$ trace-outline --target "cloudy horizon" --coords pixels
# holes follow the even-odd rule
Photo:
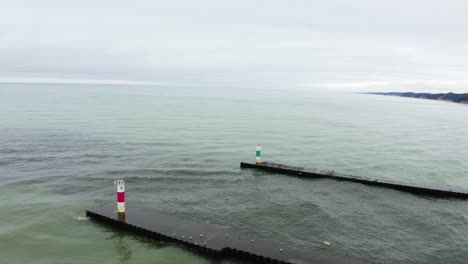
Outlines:
[[[269,87],[285,89],[321,89],[347,91],[389,91],[468,92],[468,33],[468,18],[465,14],[468,7],[467,1],[374,1],[370,0],[350,1],[230,1],[214,0],[192,1],[79,1],[73,2],[53,0],[35,1],[0,1],[0,82],[98,83],[148,85],[182,85],[228,87]]]

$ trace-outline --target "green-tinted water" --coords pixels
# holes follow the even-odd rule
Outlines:
[[[1,84],[0,90],[0,255],[4,263],[234,263],[228,260],[212,260],[175,246],[158,244],[93,223],[84,217],[85,209],[115,200],[114,179],[123,178],[127,179],[127,206],[141,205],[198,221],[207,221],[299,246],[316,249],[328,254],[338,254],[373,263],[465,263],[468,258],[468,201],[435,199],[351,183],[322,180],[309,180],[239,169],[239,161],[255,159],[255,144],[262,143],[262,159],[295,165],[328,168],[361,175],[468,188],[468,106],[434,101],[356,94],[275,91],[244,89],[229,90],[196,88],[66,85],[21,85]]]

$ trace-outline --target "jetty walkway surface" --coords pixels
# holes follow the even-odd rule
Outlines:
[[[205,223],[199,223],[164,214],[150,209],[128,206],[125,213],[116,213],[116,203],[111,203],[86,211],[87,216],[97,221],[159,241],[181,245],[201,253],[217,257],[228,257],[237,258],[257,263],[323,264],[346,264],[357,263],[343,257],[332,256],[328,256],[313,250],[307,250],[294,247],[272,240],[262,238],[257,236],[242,234],[221,226]]]
[[[335,172],[334,170],[325,170],[314,168],[307,168],[290,166],[276,163],[266,162],[257,163],[241,162],[241,168],[248,168],[257,169],[265,171],[307,178],[325,178],[337,180],[355,182],[368,185],[389,188],[416,194],[430,196],[448,198],[455,198],[468,199],[468,192],[467,190],[445,187],[436,187],[428,185],[403,182],[391,180],[378,179]]]

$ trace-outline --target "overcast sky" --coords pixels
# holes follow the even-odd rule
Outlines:
[[[0,82],[68,82],[129,83],[229,87],[269,87],[289,89],[325,89],[352,91],[443,91],[468,92],[468,1],[438,0],[370,0],[328,1],[220,0],[186,0],[148,1],[86,0],[70,1],[52,0],[8,1],[0,0]]]

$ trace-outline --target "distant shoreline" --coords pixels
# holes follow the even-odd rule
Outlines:
[[[457,103],[468,104],[468,93],[457,94],[455,93],[439,93],[435,94],[429,93],[423,93],[403,92],[369,92],[365,94],[367,94],[393,96],[412,98],[426,99],[433,100],[447,101]]]

